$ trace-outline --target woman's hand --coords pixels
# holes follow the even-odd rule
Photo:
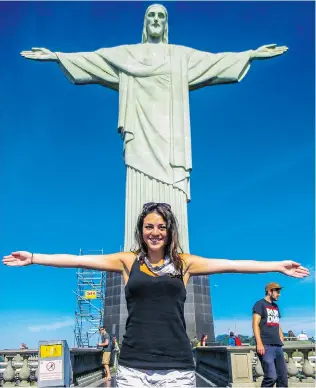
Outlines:
[[[280,265],[279,272],[280,272],[288,276],[294,277],[297,278],[303,278],[310,275],[309,270],[298,263],[293,261],[287,260],[283,261],[281,261],[279,265]]]
[[[32,260],[33,254],[29,252],[25,251],[18,251],[16,252],[12,252],[11,255],[5,256],[4,257],[2,261],[4,262],[2,263],[8,266],[25,266],[30,265],[32,264]]]

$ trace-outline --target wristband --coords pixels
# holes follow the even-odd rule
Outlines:
[[[34,253],[32,253],[31,260],[31,264],[33,264],[33,259]]]

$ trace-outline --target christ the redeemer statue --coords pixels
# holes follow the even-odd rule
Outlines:
[[[154,4],[148,7],[145,14],[141,44],[127,45],[101,49],[93,52],[67,53],[53,52],[44,48],[34,48],[30,51],[24,51],[20,54],[27,59],[57,62],[69,81],[77,85],[97,84],[119,91],[119,114],[118,127],[124,143],[124,158],[127,170],[125,230],[125,250],[130,250],[134,241],[134,230],[137,216],[140,212],[143,204],[147,202],[165,202],[170,204],[179,221],[181,245],[185,252],[189,252],[188,237],[187,203],[190,199],[191,145],[189,106],[189,91],[208,86],[239,82],[246,74],[253,60],[270,58],[283,54],[288,48],[284,46],[278,47],[274,44],[262,46],[256,50],[235,53],[231,52],[214,54],[168,43],[168,11],[161,5]]]

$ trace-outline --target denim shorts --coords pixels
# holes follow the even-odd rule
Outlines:
[[[160,370],[148,370],[125,367],[119,364],[116,377],[117,387],[120,388],[124,388],[131,387],[135,388],[144,387],[172,387],[179,388],[184,387],[191,388],[196,387],[195,371],[187,370],[176,370],[172,369]]]

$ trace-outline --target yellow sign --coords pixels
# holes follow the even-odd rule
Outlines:
[[[90,291],[85,291],[85,299],[96,299],[97,297],[97,292],[94,290],[88,290]]]
[[[40,345],[40,356],[41,358],[60,357],[62,356],[62,345],[60,344],[57,344],[53,345]]]

